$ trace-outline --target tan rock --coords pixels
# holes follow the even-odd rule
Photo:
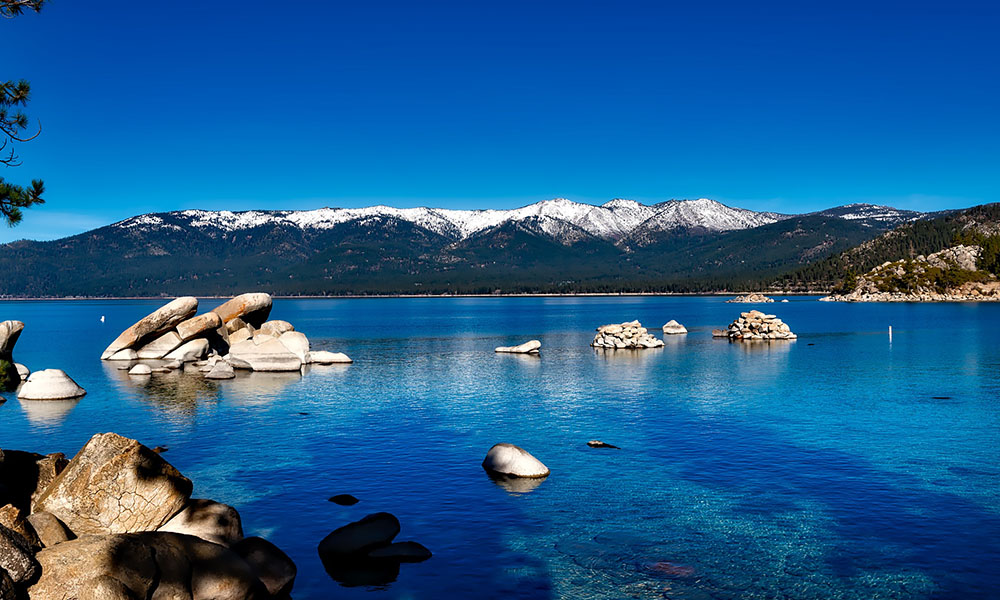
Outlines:
[[[107,348],[102,355],[102,359],[107,359],[119,350],[132,347],[145,338],[157,333],[167,331],[192,316],[197,309],[198,301],[193,297],[181,297],[170,302],[133,325],[121,333]]]
[[[37,534],[33,527],[27,518],[28,514],[19,508],[11,504],[0,507],[0,524],[21,536],[31,547],[36,548],[40,547],[41,543]]]
[[[35,509],[51,512],[77,534],[130,532],[156,530],[184,508],[189,498],[192,484],[158,454],[134,440],[111,433],[94,435],[34,503]]]
[[[218,314],[225,324],[236,318],[240,318],[245,322],[258,327],[266,321],[272,306],[272,301],[270,295],[263,293],[248,293],[237,296],[210,311]]]
[[[271,320],[262,324],[260,328],[261,332],[277,337],[286,332],[295,331],[295,330],[291,323],[281,320]]]
[[[180,323],[176,326],[176,330],[182,341],[188,341],[206,332],[215,330],[222,326],[222,321],[219,315],[214,312],[208,312],[203,314],[195,316]]]
[[[75,538],[75,534],[71,531],[54,515],[45,511],[36,511],[29,515],[27,518],[37,535],[41,544],[45,547],[50,547],[55,545]]]

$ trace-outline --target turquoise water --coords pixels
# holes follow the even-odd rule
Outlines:
[[[118,332],[162,303],[153,301],[1,302],[0,318],[26,321],[14,358],[32,368],[62,367],[89,391],[80,402],[42,404],[18,401],[11,393],[0,407],[0,447],[72,454],[95,432],[110,430],[170,449],[164,456],[195,482],[195,493],[237,506],[248,534],[264,535],[287,551],[299,566],[295,598],[987,598],[1000,596],[1000,345],[997,341],[1000,305],[844,305],[799,298],[766,306],[799,333],[798,341],[749,345],[711,339],[711,328],[724,326],[748,306],[725,304],[723,298],[545,298],[277,300],[271,316],[293,322],[318,348],[347,352],[355,364],[314,368],[304,374],[244,374],[234,381],[209,382],[192,375],[161,375],[142,386],[97,357]],[[327,576],[314,549],[323,535],[347,522],[384,509],[402,521],[400,540],[418,540],[435,553],[427,563],[403,564],[394,582],[347,588]],[[502,440],[523,446],[548,465],[553,474],[531,490],[505,490],[486,476],[479,464],[491,445]],[[596,351],[588,346],[597,325],[637,318],[652,330],[673,317],[691,330],[654,351]],[[535,338],[543,342],[541,357],[494,355],[492,348]],[[343,508],[326,500],[339,492],[357,495],[361,503]],[[590,438],[618,445],[622,450],[590,449]]]

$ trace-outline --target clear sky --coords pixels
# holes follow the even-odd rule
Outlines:
[[[256,1],[214,0],[206,2],[53,0],[41,13],[0,21],[4,49],[0,79],[30,79],[33,94],[28,113],[42,122],[42,136],[19,147],[24,166],[0,169],[0,176],[19,183],[43,177],[49,204],[29,211],[18,229],[0,229],[0,241],[62,237],[143,212],[182,209],[287,209],[372,205],[507,208],[558,196],[597,204],[619,196],[644,201],[705,197],[756,210],[803,212],[861,200],[929,211],[1000,200],[1000,7],[997,2],[570,2]]]

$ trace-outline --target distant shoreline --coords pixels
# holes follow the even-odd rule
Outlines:
[[[403,294],[337,295],[271,295],[275,299],[338,299],[419,298],[484,298],[539,297],[727,297],[739,295],[746,292],[661,293],[624,292],[620,293],[598,293],[520,293],[498,294]],[[178,295],[167,295],[163,296],[89,296],[37,297],[0,297],[0,301],[82,301],[105,300],[156,300],[180,297]],[[784,297],[827,295],[831,292],[815,291],[817,292],[763,292],[767,295]],[[197,297],[208,299],[232,299],[233,295],[193,295]]]

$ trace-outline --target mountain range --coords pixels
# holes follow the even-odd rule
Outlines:
[[[649,205],[619,198],[598,206],[557,198],[510,210],[459,210],[428,208],[326,208],[302,211],[219,211],[189,210],[141,215],[77,235],[49,242],[19,241],[0,246],[0,294],[8,296],[119,296],[197,294],[224,294],[256,288],[280,294],[562,292],[601,291],[702,291],[733,286],[831,256],[897,226],[924,218],[922,213],[866,204],[853,204],[798,216],[734,208],[709,199],[675,200]]]

